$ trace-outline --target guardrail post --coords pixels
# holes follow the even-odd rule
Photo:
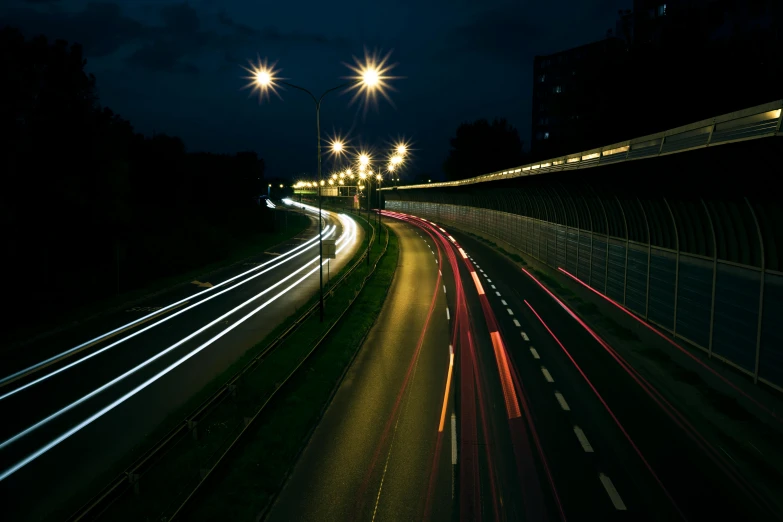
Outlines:
[[[592,215],[589,204],[586,199],[582,194],[580,190],[577,190],[577,192],[583,200],[586,210],[587,208],[588,217],[590,224],[590,246],[589,259],[588,282],[588,286],[592,286],[591,282],[592,276],[592,266],[593,244],[593,240],[594,228],[592,220]],[[577,274],[578,272],[578,266],[577,268]]]
[[[197,422],[193,420],[189,419],[187,421],[188,430],[189,429],[191,433],[194,440],[198,440],[197,427]]]
[[[675,278],[674,298],[673,323],[673,336],[676,337],[677,319],[678,288],[679,278],[680,253],[679,238],[676,219],[666,198],[662,197],[663,200],[668,209],[673,222],[676,245],[676,255]]]
[[[712,357],[713,349],[714,316],[715,308],[717,274],[717,244],[715,230],[708,207],[702,198],[699,198],[704,208],[710,228],[712,236],[713,264],[713,271],[711,295],[710,322],[709,329],[708,359]]]
[[[651,246],[651,239],[649,222],[641,200],[637,197],[644,219],[647,232],[648,246],[647,272],[646,279],[645,309],[645,320],[649,321],[649,304],[650,282]]]
[[[591,185],[588,185],[594,194],[601,207],[603,213],[605,217],[606,233],[606,245],[605,268],[605,281],[604,294],[608,296],[608,278],[609,256],[609,226],[608,215],[606,211],[603,203],[599,195]]]
[[[759,239],[761,262],[760,285],[760,290],[758,314],[757,331],[755,356],[754,375],[754,383],[758,383],[759,373],[760,351],[762,328],[765,276],[765,256],[763,236],[758,219],[749,200],[745,197],[745,201],[750,211],[757,229]]]
[[[620,208],[622,214],[625,231],[626,240],[625,251],[624,283],[623,292],[623,305],[626,305],[627,282],[628,264],[629,235],[628,225],[624,209],[621,202],[619,198],[615,194],[615,199],[616,199]]]

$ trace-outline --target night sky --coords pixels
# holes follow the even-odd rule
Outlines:
[[[0,8],[0,25],[18,26],[28,37],[39,33],[83,44],[88,70],[96,75],[100,102],[131,121],[137,131],[181,136],[190,151],[229,153],[254,149],[267,162],[267,175],[299,178],[301,173],[314,171],[315,105],[304,93],[289,89],[260,103],[245,86],[243,67],[258,56],[276,62],[284,77],[319,94],[352,73],[344,64],[364,56],[364,48],[393,52],[389,62],[398,64],[390,74],[405,77],[394,81],[393,106],[383,100],[365,113],[349,94],[327,96],[321,112],[322,133],[349,135],[352,144],[381,149],[401,136],[413,142],[413,160],[406,172],[440,175],[441,165],[448,153],[449,141],[459,123],[480,118],[506,117],[519,131],[527,149],[529,144],[533,56],[562,50],[603,38],[607,29],[614,28],[618,8],[630,8],[631,0],[470,1],[466,0],[317,2],[302,0],[268,2],[202,0],[187,2],[120,0],[113,2],[5,0]]]

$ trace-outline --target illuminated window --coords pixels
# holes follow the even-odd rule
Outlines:
[[[543,83],[544,82],[546,77],[545,75],[541,75],[539,79],[539,81]]]
[[[657,11],[658,16],[665,16],[666,14],[666,8],[667,8],[666,4],[661,4],[663,5],[658,6],[658,13]]]
[[[556,93],[561,93],[562,91],[562,87],[558,85],[558,86],[553,87],[553,92]]]
[[[543,134],[544,139],[548,139],[550,135],[550,133],[548,132],[544,132],[544,136]]]

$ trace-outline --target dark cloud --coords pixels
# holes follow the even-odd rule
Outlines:
[[[42,34],[51,39],[62,39],[81,44],[86,56],[100,57],[112,54],[126,44],[135,41],[144,34],[146,28],[139,22],[124,15],[117,3],[89,3],[82,11],[74,13],[40,11],[34,8],[14,8],[2,11],[2,19],[6,24],[18,27],[26,34],[30,36]]]
[[[118,3],[90,3],[81,11],[76,12],[39,10],[33,7],[19,7],[0,10],[0,23],[16,26],[29,36],[43,34],[52,39],[63,39],[81,44],[87,57],[101,57],[110,55],[125,47],[135,49],[125,61],[129,65],[156,72],[197,73],[199,68],[194,64],[202,54],[217,51],[235,64],[234,56],[247,54],[248,48],[271,43],[292,43],[308,45],[347,47],[352,43],[346,38],[330,38],[324,35],[312,33],[283,32],[273,27],[258,29],[232,20],[225,12],[205,17],[187,3],[163,5],[155,8],[160,23],[145,24],[124,14]],[[44,3],[48,0],[32,0],[32,2]]]
[[[617,0],[602,0],[592,4],[585,3],[565,9],[557,2],[535,5],[534,8],[524,4],[504,5],[479,12],[468,21],[447,34],[444,47],[437,53],[439,58],[443,58],[469,52],[503,61],[531,60],[535,54],[547,54],[600,39],[604,36],[606,30],[614,27],[614,19],[619,8],[624,4]]]

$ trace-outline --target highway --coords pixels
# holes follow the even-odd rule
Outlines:
[[[3,501],[4,517],[14,520],[38,520],[70,496],[94,493],[84,488],[101,487],[95,481],[123,459],[171,414],[305,303],[318,289],[317,209],[305,206],[304,210],[314,216],[311,229],[256,260],[251,265],[232,267],[211,276],[209,281],[156,296],[153,302],[107,317],[46,341],[47,352],[32,350],[36,357],[3,366],[0,378],[0,491]],[[324,237],[337,240],[337,258],[329,263],[333,275],[352,257],[362,240],[361,230],[349,216],[326,213]]]
[[[382,314],[266,519],[273,520],[579,520],[653,521],[725,519],[736,520],[769,520],[775,517],[730,465],[683,417],[606,343],[580,322],[532,276],[503,256],[470,237],[416,217],[388,212],[384,213],[401,221],[392,225],[400,238],[401,262]],[[451,378],[446,365],[446,345],[454,354]]]
[[[400,260],[387,300],[358,355],[269,514],[268,520],[421,520],[426,509],[424,491],[430,491],[437,506],[437,520],[448,520],[451,503],[451,449],[449,440],[439,444],[438,432],[449,365],[450,330],[447,315],[450,273],[446,267],[441,271],[442,253],[430,238],[411,225],[392,222],[391,227],[399,238]],[[437,473],[431,473],[435,464]]]

